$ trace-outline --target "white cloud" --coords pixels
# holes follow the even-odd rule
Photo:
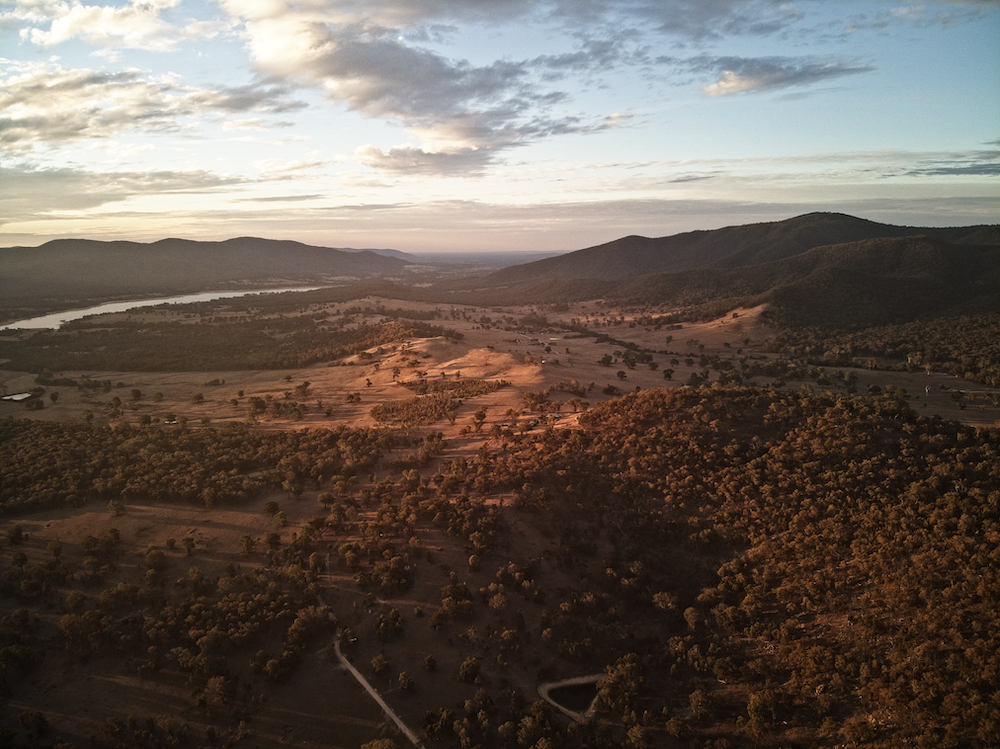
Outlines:
[[[162,132],[177,131],[190,127],[189,119],[200,114],[227,115],[236,112],[280,113],[303,106],[287,97],[284,88],[262,85],[212,89],[179,86],[171,75],[155,77],[134,69],[111,73],[88,69],[65,69],[57,64],[30,64],[13,68],[12,73],[0,81],[0,151],[23,153],[43,144],[55,144],[88,139],[106,139],[128,131]]]
[[[36,169],[30,166],[0,167],[0,202],[5,206],[0,223],[11,223],[49,215],[92,209],[138,195],[148,194],[207,192],[240,184],[245,180],[200,170],[189,171],[97,172],[70,168]]]
[[[295,179],[305,175],[312,174],[328,166],[328,162],[316,160],[307,161],[303,160],[288,162],[276,162],[272,160],[266,160],[253,164],[259,171],[258,181],[279,181]]]
[[[393,171],[451,172],[463,164],[477,170],[505,148],[578,126],[575,122],[549,117],[548,110],[560,99],[558,94],[539,91],[532,81],[527,63],[506,61],[477,66],[463,60],[451,60],[431,50],[410,46],[392,31],[379,26],[335,25],[328,22],[351,8],[351,3],[333,3],[329,13],[308,4],[295,9],[276,0],[224,0],[225,7],[245,20],[248,45],[255,65],[265,75],[321,88],[329,100],[368,117],[377,118],[403,125],[422,145],[417,149],[364,150],[360,153],[368,166]],[[388,10],[390,4],[382,3],[377,10]]]
[[[180,5],[180,0],[131,0],[123,6],[86,5],[77,1],[70,3],[60,2],[30,3],[19,0],[14,11],[4,15],[33,23],[49,23],[49,28],[27,27],[20,30],[20,37],[42,47],[47,48],[78,38],[94,46],[162,51],[173,49],[181,40],[212,38],[226,28],[226,24],[207,21],[192,21],[180,28],[162,19],[161,12]]]
[[[469,148],[457,150],[436,152],[408,145],[394,147],[384,151],[372,145],[359,147],[355,153],[357,160],[380,171],[399,174],[439,175],[472,174],[480,172],[494,160],[492,152]]]
[[[569,75],[601,73],[617,65],[646,63],[645,57],[620,42],[632,35],[621,31],[612,38],[579,37],[576,52],[540,56],[530,60],[501,59],[484,65],[451,58],[417,43],[429,35],[427,24],[437,21],[490,22],[528,14],[553,15],[562,1],[505,0],[487,5],[478,0],[441,0],[354,2],[350,0],[292,2],[288,0],[221,0],[222,6],[245,27],[247,46],[257,70],[270,77],[322,89],[329,101],[367,117],[401,125],[418,144],[391,148],[367,146],[358,149],[359,160],[372,168],[393,173],[435,174],[478,173],[498,160],[504,151],[557,134],[594,132],[623,122],[619,115],[595,114],[589,119],[556,112],[569,98],[550,84]]]

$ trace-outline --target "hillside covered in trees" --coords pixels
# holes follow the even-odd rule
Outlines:
[[[629,236],[601,245],[497,271],[483,278],[454,282],[454,289],[473,288],[483,291],[504,289],[511,292],[549,282],[586,279],[607,282],[606,288],[637,278],[659,274],[756,267],[791,259],[817,248],[868,242],[878,240],[922,237],[951,245],[999,245],[1000,239],[996,227],[984,226],[938,228],[934,227],[903,227],[883,224],[837,213],[812,213],[780,221],[690,232],[656,238]]]
[[[400,673],[393,704],[420,724],[430,746],[475,746],[517,749],[572,747],[993,746],[1000,727],[1000,622],[995,604],[1000,596],[1000,433],[919,416],[901,401],[885,396],[843,396],[715,386],[635,393],[595,406],[574,429],[496,430],[472,459],[434,459],[446,446],[434,435],[408,461],[388,460],[387,452],[408,442],[351,430],[258,434],[256,428],[152,430],[10,422],[0,443],[6,510],[22,514],[33,502],[109,503],[111,524],[150,491],[162,501],[218,507],[241,502],[279,482],[289,496],[315,495],[324,509],[289,538],[277,501],[264,506],[275,526],[265,537],[243,534],[240,569],[216,577],[190,565],[208,563],[193,538],[150,546],[132,562],[118,533],[43,547],[9,522],[3,552],[3,677],[8,696],[23,694],[37,669],[64,663],[70,679],[83,662],[108,664],[153,684],[185,674],[192,695],[183,715],[152,715],[135,705],[128,720],[109,715],[95,744],[66,734],[57,715],[21,709],[21,729],[3,728],[6,741],[42,734],[71,746],[203,746],[205,735],[252,746],[255,726],[267,720],[267,695],[299,677],[307,647],[348,629],[352,659],[368,674]],[[596,713],[581,724],[567,721],[533,693],[540,680],[598,672]],[[192,482],[215,488],[212,496],[187,490]]]
[[[51,304],[65,298],[80,300],[176,294],[228,287],[267,286],[294,283],[327,283],[338,280],[399,275],[409,261],[404,253],[381,254],[371,251],[356,251],[310,246],[298,242],[242,237],[218,242],[204,242],[172,238],[150,243],[72,239],[53,240],[38,247],[0,248],[0,297],[3,308],[37,307],[47,300]]]

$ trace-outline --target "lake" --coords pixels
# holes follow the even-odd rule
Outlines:
[[[88,316],[125,311],[137,308],[165,304],[186,304],[259,294],[310,291],[323,287],[302,287],[296,288],[262,289],[243,291],[211,291],[179,296],[165,297],[106,303],[88,308],[64,311],[17,321],[0,327],[0,331],[35,329],[57,329],[67,322]]]

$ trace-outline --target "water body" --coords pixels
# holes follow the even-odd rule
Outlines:
[[[596,698],[598,691],[596,682],[583,683],[551,688],[548,693],[550,698],[558,704],[578,713],[586,713]]]
[[[298,287],[296,288],[262,289],[246,291],[214,291],[170,297],[164,297],[107,303],[87,308],[63,311],[14,322],[0,328],[0,331],[36,329],[57,329],[67,322],[88,316],[125,311],[137,308],[165,304],[186,304],[259,294],[310,291],[323,287]]]
[[[593,674],[593,675],[571,678],[539,685],[538,694],[550,704],[575,721],[581,721],[585,719],[593,707],[598,693],[598,684],[605,674]]]

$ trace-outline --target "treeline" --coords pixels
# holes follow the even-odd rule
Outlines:
[[[397,440],[385,431],[341,427],[321,430],[265,431],[234,424],[220,430],[156,429],[123,426],[110,427],[7,419],[0,424],[0,513],[15,513],[59,506],[79,506],[92,501],[128,501],[133,499],[192,502],[209,506],[239,501],[271,489],[284,489],[293,492],[320,485],[333,475],[351,475],[368,473]]]
[[[228,318],[196,323],[170,322],[154,324],[116,323],[92,329],[81,322],[56,331],[42,331],[22,340],[0,341],[0,356],[9,359],[3,367],[32,372],[77,370],[186,371],[213,371],[239,369],[280,369],[301,367],[342,358],[372,347],[386,345],[411,337],[447,336],[461,339],[460,333],[418,321],[399,321],[351,326],[343,320],[332,322],[302,316],[252,319]]]
[[[509,386],[509,382],[502,380],[463,379],[456,377],[451,379],[421,379],[400,384],[407,388],[421,394],[414,398],[397,401],[388,401],[375,405],[370,411],[372,418],[381,423],[393,423],[405,426],[415,426],[431,424],[446,418],[454,422],[463,398],[469,398],[490,393]]]
[[[461,401],[453,397],[446,391],[398,401],[388,401],[375,405],[370,412],[372,418],[381,423],[389,422],[405,426],[415,426],[431,424],[446,418],[453,422],[456,417]]]
[[[399,383],[421,396],[431,393],[442,393],[446,392],[457,398],[469,398],[494,392],[510,385],[509,381],[501,380],[462,379],[458,377],[448,379],[443,377],[439,379],[422,379]]]
[[[889,359],[888,366],[908,371],[942,372],[993,387],[1000,387],[1000,314],[981,314],[916,321],[904,324],[865,328],[857,331],[832,333],[814,328],[788,329],[776,336],[770,347],[775,351],[807,357],[811,360],[834,366],[855,365],[869,356]]]

